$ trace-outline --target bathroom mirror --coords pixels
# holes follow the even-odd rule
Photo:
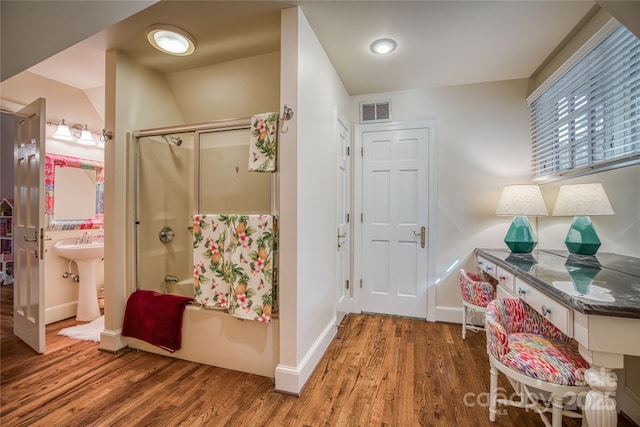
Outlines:
[[[104,211],[103,207],[104,191],[104,168],[102,162],[48,153],[45,157],[45,204],[46,226],[48,230],[64,230],[101,228],[104,224]]]

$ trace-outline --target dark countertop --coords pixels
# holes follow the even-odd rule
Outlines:
[[[542,292],[550,296],[568,307],[585,314],[635,318],[640,318],[640,258],[636,258],[609,253],[599,253],[594,256],[573,255],[566,251],[554,250],[535,250],[529,254],[512,253],[506,249],[476,249],[477,255],[495,263],[523,279]]]

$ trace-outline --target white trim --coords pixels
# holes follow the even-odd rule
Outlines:
[[[77,301],[67,303],[45,308],[45,325],[49,325],[49,324],[76,316],[77,312]]]
[[[335,315],[325,327],[321,334],[308,351],[297,366],[290,366],[279,364],[275,370],[275,390],[287,393],[298,395],[318,364],[337,332]]]
[[[621,25],[620,23],[613,18],[612,18],[599,30],[563,64],[537,88],[527,97],[527,103],[529,104],[539,97],[543,93],[587,54]]]
[[[352,244],[354,252],[352,267],[354,298],[353,308],[354,312],[360,312],[362,308],[361,300],[362,296],[360,285],[362,278],[362,223],[360,219],[363,211],[362,194],[363,181],[362,177],[363,165],[362,151],[363,143],[363,134],[367,132],[414,129],[429,129],[428,156],[428,193],[427,248],[428,252],[427,267],[427,280],[428,284],[427,297],[427,321],[433,322],[437,320],[436,309],[436,296],[435,275],[437,239],[436,233],[437,227],[437,160],[437,123],[435,119],[413,122],[399,122],[368,124],[362,124],[355,126],[355,137],[352,144],[354,157],[352,202],[354,223]]]
[[[436,306],[435,311],[434,317],[436,322],[441,322],[462,324],[462,307],[440,306]]]
[[[122,335],[122,329],[114,330],[110,330],[104,329],[100,336],[100,344],[99,349],[104,351],[113,352],[115,353],[123,348],[127,347],[127,343],[126,339]]]

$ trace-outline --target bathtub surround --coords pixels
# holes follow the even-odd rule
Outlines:
[[[122,330],[122,335],[139,339],[154,345],[172,353],[181,348],[182,338],[182,327],[184,310],[188,302],[193,301],[193,298],[160,293],[155,291],[145,290],[137,290],[129,298],[126,306]]]
[[[278,125],[278,119],[279,115],[276,111],[252,116],[251,121],[251,131],[249,147],[249,161],[248,170],[258,172],[274,172],[276,169],[276,158]]]
[[[276,241],[275,236],[274,217],[270,215],[228,215],[200,214],[194,216],[193,226],[194,234],[194,290],[196,302],[207,308],[226,309],[232,316],[247,320],[254,320],[265,323],[270,322],[274,306],[273,289]]]

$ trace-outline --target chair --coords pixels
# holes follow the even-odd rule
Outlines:
[[[472,310],[472,315],[479,312],[485,313],[487,304],[495,298],[495,289],[493,285],[488,282],[482,280],[482,276],[468,272],[463,269],[459,269],[460,279],[460,285],[463,302],[462,319],[462,338],[466,339],[466,329],[476,332],[485,329],[481,326],[475,326],[469,319],[468,314],[468,310]]]
[[[584,379],[584,373],[590,366],[570,343],[570,338],[541,315],[519,299],[496,299],[488,304],[486,312],[486,327],[487,347],[490,363],[490,400],[489,417],[491,421],[495,421],[498,403],[533,410],[538,413],[547,427],[562,427],[562,415],[580,419],[582,414],[564,409],[565,404],[576,404],[585,401],[579,397],[590,390]],[[498,370],[509,379],[519,400],[498,399]],[[545,417],[547,412],[552,412],[552,423]],[[587,423],[583,417],[583,426]],[[552,408],[548,406],[550,400]]]

